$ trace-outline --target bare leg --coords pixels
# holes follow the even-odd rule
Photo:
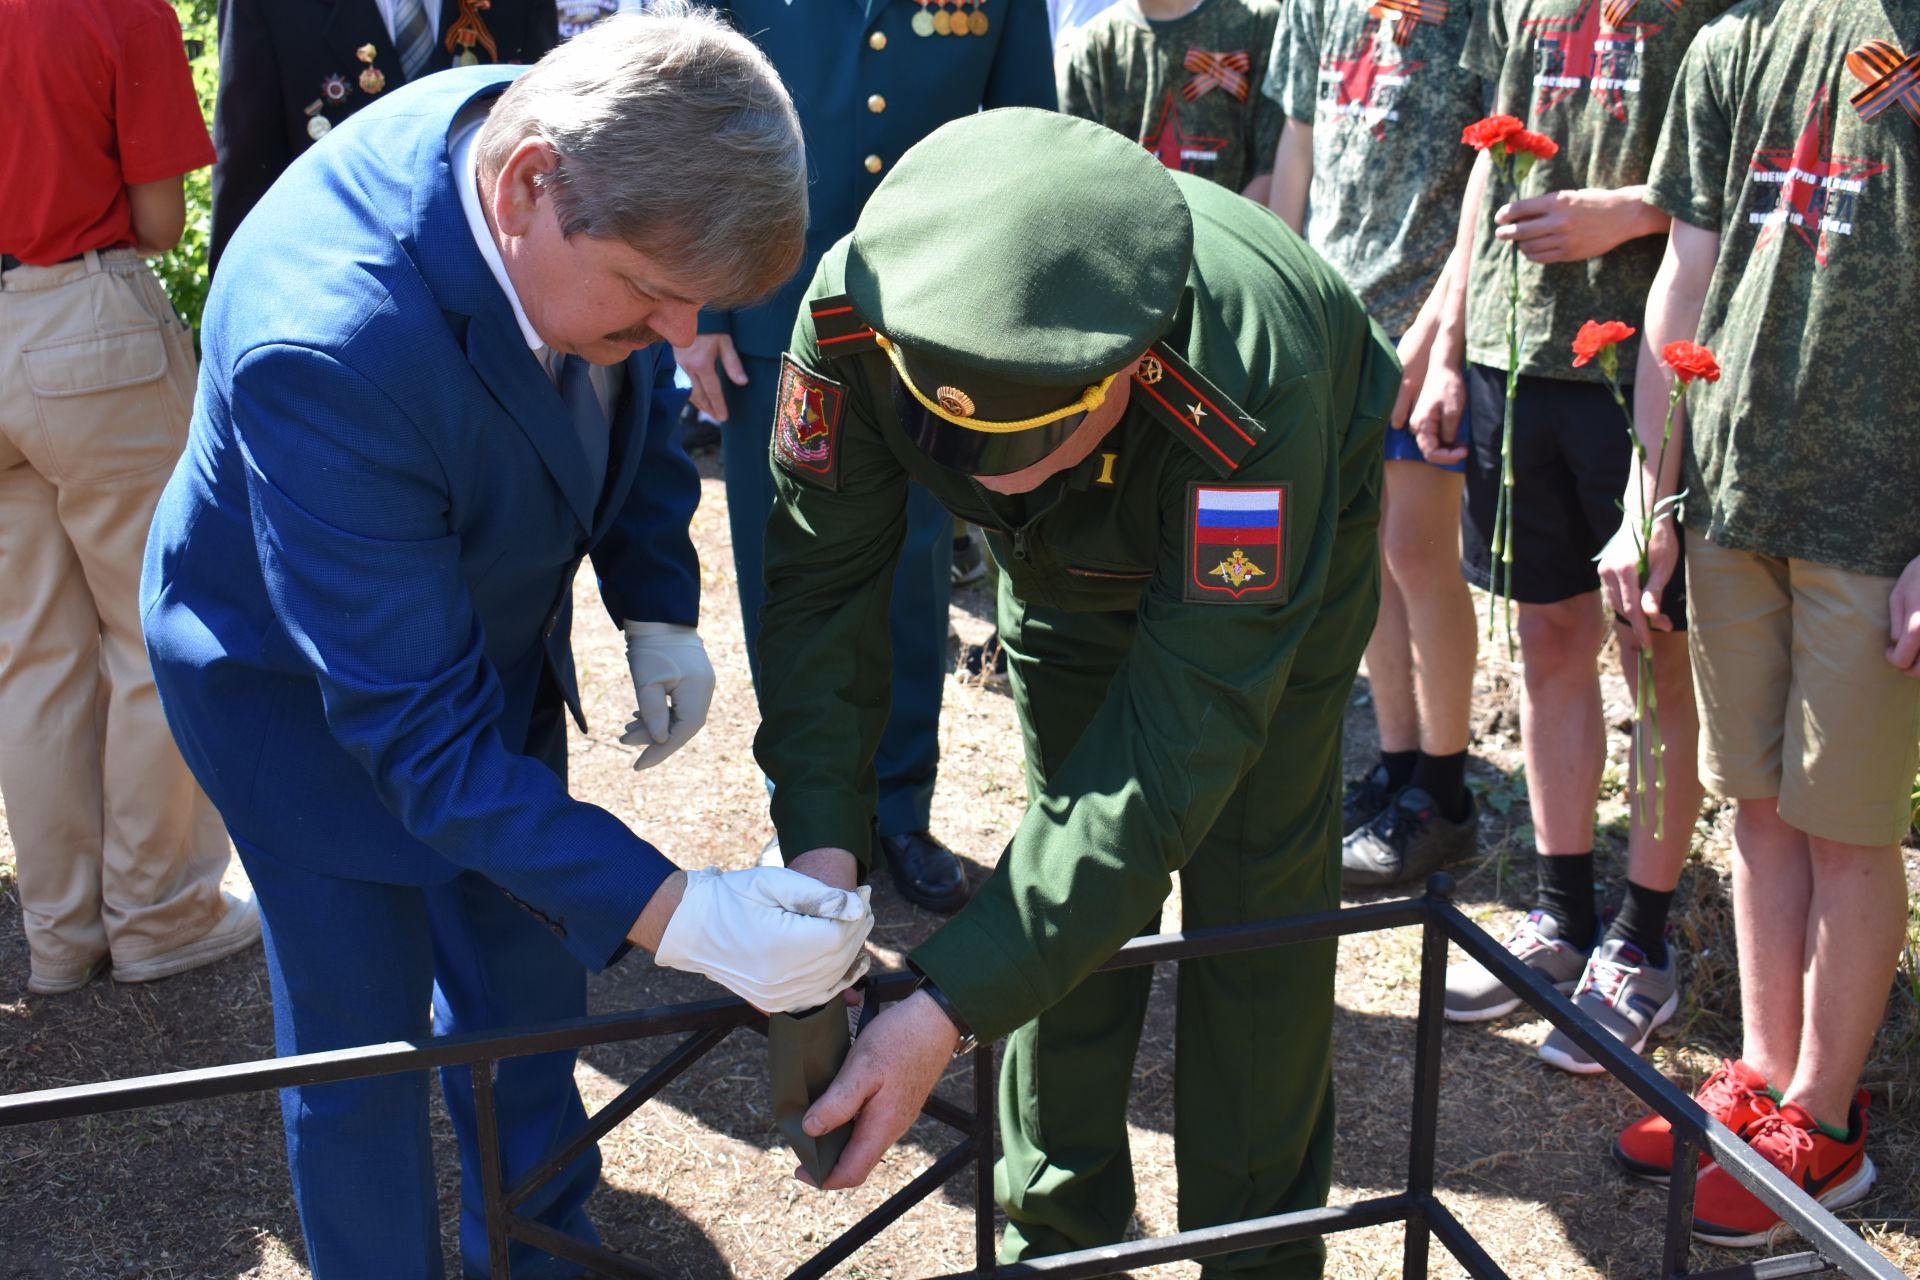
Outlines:
[[[1807,837],[1779,819],[1776,798],[1737,799],[1733,841],[1733,901],[1740,970],[1744,1060],[1760,1072],[1772,1087],[1783,1091],[1796,1076],[1802,1039],[1803,973],[1800,960],[1809,950],[1807,925],[1812,897],[1811,857]]]
[[[1644,745],[1645,759],[1635,758],[1630,764],[1628,877],[1633,883],[1665,893],[1675,889],[1704,796],[1697,761],[1698,719],[1686,633],[1653,633],[1654,681],[1657,697],[1659,731],[1665,750],[1665,826],[1663,838],[1655,841],[1653,817],[1653,788],[1650,780],[1646,803],[1640,802],[1637,781],[1642,771],[1651,768],[1651,737]],[[1615,626],[1630,696],[1637,692],[1639,665],[1630,630]]]
[[[1396,459],[1386,464],[1387,486],[1393,498],[1382,526],[1383,563],[1395,585],[1405,641],[1411,653],[1411,690],[1417,710],[1417,746],[1428,756],[1452,755],[1467,750],[1473,679],[1476,665],[1478,630],[1469,589],[1460,574],[1459,513],[1464,477],[1420,462]],[[1386,716],[1381,712],[1384,741]]]
[[[1380,533],[1383,548],[1381,594],[1377,620],[1364,655],[1382,752],[1410,752],[1419,748],[1420,716],[1415,698],[1406,606],[1400,586],[1385,551],[1390,525],[1397,517],[1400,504],[1390,477],[1394,468],[1388,464],[1389,479],[1383,499]]]
[[[1823,1123],[1840,1130],[1847,1129],[1848,1111],[1875,1034],[1881,1024],[1905,931],[1907,890],[1898,846],[1868,847],[1806,836],[1811,855],[1811,898],[1806,918],[1803,1013],[1798,1060],[1789,1085],[1769,1081]],[[1776,962],[1790,952],[1774,951]]]
[[[1524,759],[1537,848],[1544,855],[1591,852],[1598,789],[1605,762],[1605,741],[1597,658],[1605,629],[1596,591],[1547,605],[1520,604],[1517,627],[1524,670],[1521,716]]]

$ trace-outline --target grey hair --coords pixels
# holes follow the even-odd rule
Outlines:
[[[539,137],[555,150],[559,163],[539,183],[551,195],[563,234],[616,239],[661,260],[675,282],[708,305],[723,309],[746,305],[771,293],[796,270],[803,256],[807,216],[806,161],[800,123],[778,74],[762,52],[712,11],[675,0],[654,0],[645,13],[614,15],[551,51],[509,85],[492,110],[476,143],[481,174],[495,176],[524,138]]]

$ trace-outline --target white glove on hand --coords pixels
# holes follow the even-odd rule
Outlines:
[[[620,740],[623,745],[645,747],[633,766],[643,770],[661,762],[696,734],[705,723],[717,680],[696,628],[665,623],[628,621],[624,625],[628,660],[638,703],[634,720],[628,723]]]
[[[863,946],[873,924],[868,887],[845,891],[784,867],[757,867],[723,873],[713,868],[689,871],[684,895],[667,924],[653,959],[660,965],[709,976],[765,1012],[789,1012],[822,1005],[863,976],[870,960]]]

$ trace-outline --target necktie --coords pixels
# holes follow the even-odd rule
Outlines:
[[[557,388],[568,409],[571,422],[577,434],[588,464],[596,500],[604,487],[609,451],[609,427],[590,377],[590,365],[577,355],[567,355],[562,358]]]
[[[408,81],[416,79],[430,57],[433,44],[433,32],[428,23],[422,0],[398,0],[395,10],[395,39],[404,73]]]

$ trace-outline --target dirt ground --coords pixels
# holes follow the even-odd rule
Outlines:
[[[306,1276],[273,1097],[258,1095],[0,1131],[0,1280],[251,1278],[286,1280]],[[1439,1159],[1441,1196],[1514,1277],[1635,1277],[1657,1273],[1664,1197],[1616,1172],[1605,1152],[1611,1135],[1638,1110],[1622,1086],[1552,1071],[1533,1056],[1546,1024],[1521,1015],[1446,1032]],[[741,1031],[602,1143],[606,1178],[591,1208],[608,1242],[678,1276],[780,1276],[919,1172],[951,1139],[924,1121],[862,1190],[829,1197],[799,1186],[770,1119],[763,1041]],[[574,791],[619,815],[685,865],[748,866],[771,829],[749,745],[756,718],[740,636],[717,460],[702,458],[706,493],[694,529],[705,562],[703,632],[721,679],[708,728],[665,767],[638,775],[617,740],[632,698],[620,646],[586,580],[579,586],[575,644],[592,733],[574,739]],[[99,983],[63,999],[29,997],[8,838],[0,840],[0,1094],[271,1056],[270,998],[258,950],[156,985]],[[1335,1203],[1399,1189],[1406,1155],[1419,939],[1405,930],[1346,940],[1341,953],[1335,1050],[1340,1112]],[[1864,1080],[1874,1094],[1870,1148],[1883,1173],[1873,1195],[1844,1216],[1908,1272],[1920,1270],[1920,987],[1911,946]],[[1707,814],[1675,909],[1686,984],[1681,1013],[1654,1046],[1655,1062],[1690,1087],[1738,1047],[1736,969],[1728,901],[1726,817]],[[969,858],[975,883],[987,874],[1018,817],[1022,785],[1012,705],[1002,691],[953,680],[947,691],[935,829]],[[1509,668],[1496,658],[1481,673],[1472,777],[1486,812],[1477,858],[1456,869],[1463,907],[1495,933],[1507,929],[1530,899],[1533,871]],[[1141,1235],[1174,1230],[1172,972],[1163,969],[1138,1059],[1131,1125]],[[906,1280],[970,1266],[971,1191],[964,1177],[859,1252],[838,1275]],[[592,1009],[607,1012],[713,996],[714,987],[633,958],[591,981]],[[642,1073],[667,1046],[651,1042],[604,1046],[584,1054],[577,1075],[592,1109]],[[1346,1280],[1399,1273],[1400,1231],[1383,1228],[1333,1238],[1328,1274]],[[880,887],[874,942],[890,964],[938,922]],[[1610,772],[1600,851],[1610,897],[1623,877],[1624,804]],[[991,600],[973,589],[956,595],[953,624],[966,642],[991,631]],[[1363,680],[1346,723],[1350,764],[1370,755],[1374,733]],[[450,1228],[459,1190],[450,1132],[436,1111],[443,1216]],[[1616,761],[1625,757],[1627,710],[1618,678],[1608,684]],[[1698,1267],[1739,1260],[1700,1250]],[[447,1233],[449,1272],[458,1275],[457,1242]],[[1195,1276],[1185,1264],[1139,1275]],[[963,1070],[944,1089],[965,1099]]]

